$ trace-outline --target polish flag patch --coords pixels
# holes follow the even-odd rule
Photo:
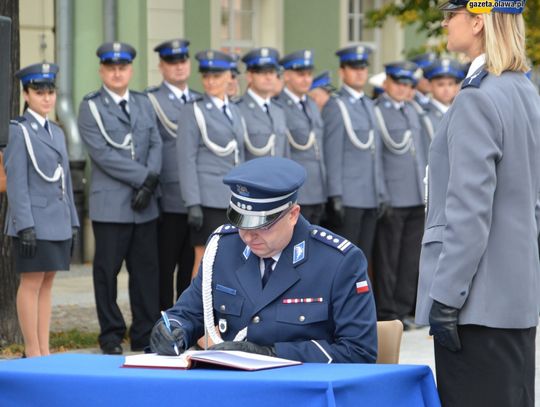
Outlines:
[[[356,282],[356,293],[359,294],[369,292],[369,288],[367,280],[361,280],[363,281]]]

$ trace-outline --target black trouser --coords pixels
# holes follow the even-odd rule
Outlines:
[[[324,204],[307,205],[300,204],[302,216],[310,223],[314,225],[320,225],[323,216],[324,210]]]
[[[99,337],[100,346],[110,343],[120,344],[126,332],[126,324],[117,303],[117,276],[124,260],[129,274],[129,291],[130,303],[133,319],[129,333],[132,349],[141,349],[149,344],[149,337],[153,326],[159,317],[159,299],[158,284],[159,274],[157,248],[157,220],[140,224],[131,224],[92,222],[95,239],[95,253],[93,265],[93,274],[94,288],[98,318],[101,330]]]
[[[190,241],[189,232],[189,227],[187,223],[187,215],[178,213],[162,213],[161,217],[158,223],[159,279],[159,299],[160,309],[165,310],[171,308],[176,299],[190,284],[194,258],[194,251]],[[174,274],[176,268],[176,297],[174,294]]]
[[[360,248],[363,252],[369,262],[371,257],[377,219],[377,209],[372,209],[345,207],[345,217],[343,225],[339,226],[335,226],[331,229],[336,233],[344,237]]]
[[[423,235],[425,211],[423,206],[403,208],[392,208],[391,212],[380,219],[377,225],[373,256],[377,318],[381,320],[401,319],[414,313],[415,308],[421,240]]]
[[[534,407],[535,361],[535,346],[536,328],[520,329],[498,329],[475,325],[462,325],[457,328],[463,350],[456,352],[451,352],[434,341],[437,383],[441,402],[443,407],[467,407],[472,406],[509,407]]]

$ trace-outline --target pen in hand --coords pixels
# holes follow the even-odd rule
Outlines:
[[[166,313],[164,312],[166,311],[161,311],[162,319],[163,320],[166,327],[171,334],[172,334],[172,332],[170,322]],[[178,348],[176,344],[177,343],[173,343],[174,350],[176,354],[176,355],[180,355]]]

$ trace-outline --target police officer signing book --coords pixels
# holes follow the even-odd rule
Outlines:
[[[154,352],[167,355],[175,355],[174,344],[182,351],[190,347],[206,330],[214,343],[213,349],[243,351],[276,356],[306,362],[329,363],[374,363],[377,355],[376,319],[371,286],[366,273],[367,263],[361,251],[349,241],[327,230],[311,224],[300,214],[297,196],[306,176],[304,168],[294,161],[278,157],[264,157],[248,161],[229,172],[223,182],[230,187],[230,201],[227,213],[230,224],[222,225],[212,235],[208,243],[201,269],[192,284],[181,296],[175,306],[167,311],[170,321],[172,333],[160,319],[152,331],[151,347]]]
[[[284,70],[283,76],[285,85],[280,95],[276,98],[276,102],[282,107],[285,112],[288,130],[287,134],[291,150],[291,159],[299,163],[306,169],[307,175],[306,183],[299,193],[299,202],[302,206],[302,214],[310,223],[319,224],[322,217],[326,200],[326,179],[323,152],[323,124],[318,107],[308,95],[313,79],[313,54],[311,50],[300,50],[287,55],[281,59],[280,63]]]
[[[244,143],[246,160],[263,156],[289,156],[290,150],[286,134],[287,131],[284,112],[277,104],[273,103],[271,99],[277,74],[279,56],[278,51],[272,48],[265,47],[252,50],[243,56],[242,60],[245,64],[247,71],[246,75],[248,86],[246,93],[237,103],[245,120],[246,130]]]
[[[189,41],[181,39],[175,39],[158,44],[154,49],[159,55],[159,62],[158,67],[164,80],[160,85],[147,89],[147,94],[156,114],[160,134],[163,142],[162,157],[162,165],[160,176],[161,195],[159,199],[161,214],[158,226],[158,241],[160,276],[159,282],[160,296],[160,309],[169,308],[177,297],[190,283],[194,256],[189,234],[189,228],[187,222],[187,212],[180,190],[176,146],[178,119],[182,107],[190,101],[201,96],[198,92],[189,89],[187,82],[191,71],[191,64],[189,58]],[[177,296],[174,298],[174,273],[177,266],[176,287]]]
[[[375,231],[378,209],[387,199],[382,164],[382,143],[373,108],[373,101],[365,95],[363,89],[367,81],[368,73],[368,58],[372,50],[365,45],[354,45],[338,50],[336,54],[341,62],[339,72],[344,84],[336,95],[329,100],[322,112],[324,124],[324,145],[328,187],[327,220],[334,230],[361,248],[368,259],[370,258]]]
[[[424,219],[424,183],[427,148],[427,139],[423,133],[418,115],[413,107],[407,101],[414,82],[414,76],[417,66],[411,62],[405,61],[386,65],[385,93],[378,98],[374,109],[383,142],[383,168],[390,208],[381,218],[378,223],[373,256],[375,271],[375,281],[378,318],[381,320],[402,319],[408,328],[408,319],[414,312],[419,253]]]
[[[100,89],[86,96],[80,105],[78,123],[80,133],[92,161],[89,208],[95,239],[95,250],[93,272],[97,311],[100,327],[99,344],[105,354],[122,354],[121,342],[126,331],[126,324],[116,301],[117,277],[124,259],[130,276],[129,291],[132,308],[133,322],[129,331],[132,350],[139,350],[148,345],[149,336],[154,320],[159,313],[158,288],[157,221],[159,214],[156,192],[162,160],[162,144],[156,122],[154,111],[146,95],[128,89],[132,73],[132,61],[137,53],[129,44],[116,42],[102,44],[96,52],[100,61],[99,72],[103,85]]]
[[[235,66],[230,55],[217,50],[208,50],[197,53],[204,94],[201,98],[188,103],[181,111],[178,124],[177,150],[180,185],[183,199],[188,211],[187,221],[190,227],[192,244],[195,248],[195,258],[192,273],[192,277],[196,274],[204,249],[205,242],[214,229],[225,221],[228,202],[228,190],[221,180],[224,175],[235,166],[244,161],[244,131],[243,120],[238,106],[230,102],[226,92],[231,80],[231,71]]]

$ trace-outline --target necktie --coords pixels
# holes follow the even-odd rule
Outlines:
[[[311,119],[307,111],[307,109],[306,104],[304,100],[300,100],[300,102],[299,103],[302,109],[302,110],[309,122],[311,122]]]
[[[44,126],[43,126],[46,131],[50,134],[51,134],[50,131],[49,124],[48,120],[45,120]]]
[[[232,125],[232,119],[229,115],[229,114],[227,110],[227,106],[225,103],[222,107],[222,110],[224,114],[227,118]]]
[[[120,106],[122,110],[128,119],[130,119],[130,115],[127,109],[127,101],[125,100],[121,100],[119,103]]]
[[[180,99],[181,99],[183,104],[186,104],[187,102],[187,98],[185,94],[186,93],[183,93]]]
[[[274,263],[274,259],[272,258],[263,258],[263,261],[265,266],[262,278],[262,284],[263,288],[264,288],[269,279],[270,275],[273,271],[272,267]]]
[[[269,105],[268,103],[264,103],[263,106],[264,111],[265,111],[269,118],[271,123],[273,123],[272,117],[269,110]]]

